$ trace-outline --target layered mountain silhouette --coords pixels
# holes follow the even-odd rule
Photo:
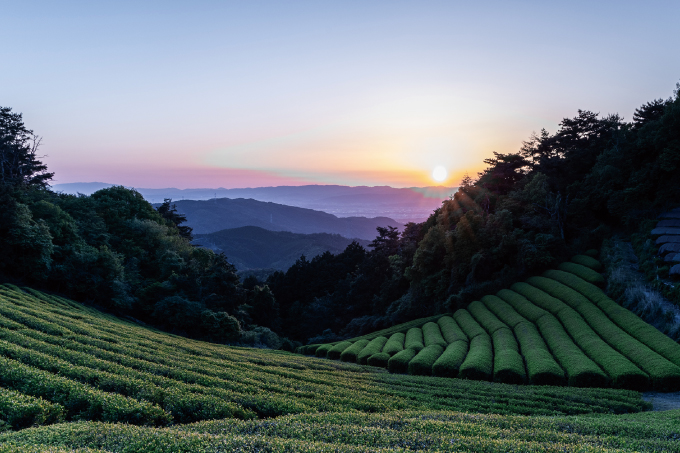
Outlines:
[[[282,231],[272,231],[252,226],[239,227],[241,228],[227,229],[212,233],[196,235],[194,243],[226,254],[228,259],[239,271],[251,269],[268,269],[285,270],[294,264],[297,259],[303,255],[310,260],[315,256],[322,254],[327,251],[333,254],[341,253],[353,240],[336,234],[321,233],[307,234],[301,234]],[[367,247],[370,241],[357,239],[360,245]]]
[[[285,231],[302,234],[325,233],[336,234],[349,238],[372,240],[377,236],[376,227],[394,226],[400,229],[404,226],[389,217],[339,217],[325,212],[250,199],[234,199],[222,198],[210,200],[180,200],[175,202],[178,212],[187,216],[187,225],[193,228],[195,234],[206,234],[222,230],[250,226],[254,226],[273,231]]]

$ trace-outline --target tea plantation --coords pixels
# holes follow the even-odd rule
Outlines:
[[[223,346],[178,337],[111,316],[63,298],[11,285],[0,285],[0,452],[87,452],[362,451],[680,451],[680,411],[652,413],[636,390],[651,388],[666,390],[678,388],[680,347],[607,298],[597,286],[596,274],[584,259],[485,298],[451,315],[419,320],[346,342],[304,348],[304,352],[340,359],[330,360],[276,351]]]
[[[577,255],[572,260],[527,281],[487,296],[452,314],[418,320],[365,336],[334,344],[311,345],[300,348],[300,353],[385,367],[391,372],[501,382],[511,384],[566,385],[577,387],[610,387],[637,390],[680,391],[680,345],[607,297],[597,286],[605,282],[600,274],[601,264],[591,256]]]

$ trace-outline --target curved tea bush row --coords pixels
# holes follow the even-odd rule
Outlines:
[[[598,272],[602,270],[602,266],[600,262],[596,259],[590,256],[584,255],[574,255],[571,260],[572,262],[586,267]]]
[[[534,325],[521,315],[508,304],[497,296],[486,296],[481,299],[489,309],[497,315],[500,320],[511,326],[519,344],[521,354],[524,358],[529,383],[536,385],[565,385],[564,372],[554,359],[543,339]]]
[[[467,355],[460,367],[458,376],[463,379],[492,380],[493,374],[493,355],[491,338],[485,333],[474,336],[469,343],[469,350]]]
[[[515,310],[504,301],[497,296],[491,295],[481,297],[481,302],[483,302],[487,309],[488,309],[497,316],[499,320],[509,327],[514,329],[516,325],[522,322],[527,322],[527,319],[518,314]]]
[[[388,354],[383,352],[379,352],[371,356],[367,359],[367,365],[372,366],[384,368],[388,368],[388,363],[391,356]]]
[[[512,332],[507,328],[502,328],[497,330],[492,334],[494,357],[493,380],[496,382],[502,382],[512,384],[523,384],[526,380],[526,373],[523,359],[519,352],[519,348],[516,340]]]
[[[564,262],[559,265],[557,269],[573,274],[589,283],[599,286],[603,286],[605,282],[603,276],[599,273],[595,271],[591,268],[583,265],[571,262]]]
[[[564,453],[607,452],[677,452],[677,426],[680,422],[678,413],[651,412],[617,417],[608,416],[590,417],[567,416],[553,417],[504,416],[442,411],[393,411],[385,414],[341,413],[305,414],[280,417],[274,423],[270,420],[219,420],[163,429],[94,422],[58,425],[0,434],[0,453],[94,452],[80,448],[96,448],[100,451],[127,453],[189,452],[220,453],[231,451],[244,453],[267,452],[327,452],[340,453],[414,451],[503,453],[508,452],[560,452]]]
[[[676,365],[680,367],[680,349],[677,343],[652,326],[645,322],[633,313],[617,304],[598,288],[569,273],[557,270],[549,270],[542,275],[561,283],[575,290],[597,305],[613,322],[630,335]]]
[[[403,350],[404,349],[405,333],[394,333],[388,340],[385,344],[382,350],[383,353],[386,353],[391,356]]]
[[[61,405],[66,411],[66,417],[70,419],[77,418],[92,420],[113,421],[137,424],[163,425],[172,422],[172,416],[156,405],[115,394],[107,393],[53,374],[24,365],[16,361],[0,356],[0,385],[27,395],[44,398],[53,403]]]
[[[497,318],[481,301],[474,301],[468,306],[467,310],[473,317],[484,329],[488,334],[492,334],[499,329],[508,328],[508,326]]]
[[[416,350],[408,348],[410,349],[405,349],[391,357],[388,361],[388,368],[390,372],[395,373],[407,373],[409,363],[417,354]]]
[[[369,340],[363,339],[355,342],[349,346],[344,349],[340,355],[340,360],[347,362],[358,363],[358,357],[361,351],[369,344]],[[330,356],[330,350],[329,353]]]
[[[447,346],[443,353],[439,357],[432,366],[432,374],[436,376],[454,378],[458,376],[459,370],[468,353],[468,341],[457,340]]]
[[[366,345],[360,352],[357,356],[357,363],[362,364],[367,364],[369,357],[381,352],[388,339],[385,337],[380,336],[375,338],[366,344]]]
[[[422,327],[424,343],[426,347],[433,345],[438,345],[442,347],[443,350],[448,344],[444,339],[441,332],[440,328],[438,324],[433,322],[429,322]]]
[[[343,341],[331,347],[328,351],[326,357],[333,360],[336,360],[340,358],[343,351],[354,344],[349,341]],[[318,348],[317,351],[318,353]]]
[[[463,309],[459,309],[454,313],[453,317],[456,322],[466,336],[470,341],[475,337],[479,335],[487,335],[486,331],[479,325],[467,310]]]
[[[404,348],[413,350],[417,352],[421,350],[425,347],[423,339],[423,333],[421,329],[416,327],[417,328],[410,328],[407,332],[405,337]]]
[[[32,397],[15,391],[0,387],[0,429],[1,431],[3,422],[7,424],[13,429],[20,429],[32,426],[55,423],[63,421],[65,416],[65,410],[63,406],[51,403],[41,398]]]
[[[544,277],[532,277],[528,281],[533,285],[556,297],[558,297],[572,307],[587,320],[592,328],[615,349],[636,364],[649,375],[655,389],[663,391],[671,391],[680,389],[680,368],[655,352],[629,335],[615,324],[596,306],[578,292],[554,280]],[[639,389],[644,389],[647,384],[646,380],[639,383]],[[635,388],[633,383],[628,383],[625,388]]]
[[[442,355],[444,348],[439,344],[435,343],[428,346],[421,350],[408,364],[408,373],[414,375],[423,375],[427,376],[431,375],[433,366],[437,359]]]
[[[604,387],[608,385],[609,379],[596,363],[586,356],[580,348],[576,346],[559,321],[551,314],[528,301],[525,297],[511,290],[501,290],[496,294],[502,299],[507,302],[521,315],[533,321],[536,325],[554,357],[567,374],[567,381],[570,386],[581,387]]]
[[[468,338],[452,317],[448,316],[442,316],[437,322],[440,328],[442,335],[446,342],[450,344],[459,341],[468,341]]]
[[[620,388],[644,389],[649,387],[649,377],[625,357],[615,350],[603,340],[596,333],[577,312],[566,304],[535,287],[527,283],[518,283],[513,285],[512,289],[521,294],[532,302],[556,316],[572,338],[575,344],[579,346],[583,352],[602,368],[607,374],[613,386]]]

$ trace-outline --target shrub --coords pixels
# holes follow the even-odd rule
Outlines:
[[[382,349],[388,340],[386,337],[380,336],[370,341],[360,352],[357,357],[357,362],[364,365],[367,364],[368,358],[382,351]]]
[[[494,352],[494,361],[493,378],[494,382],[500,382],[510,384],[523,384],[526,380],[526,373],[522,357],[517,351],[509,350],[503,350],[498,352]]]
[[[492,334],[492,338],[494,349],[494,353],[501,351],[508,350],[512,350],[519,353],[519,347],[516,340],[514,335],[509,328],[503,328],[497,330]]]
[[[449,316],[442,316],[437,322],[440,328],[442,335],[446,342],[450,344],[459,341],[468,341],[467,337],[458,325],[454,319]]]
[[[370,340],[363,339],[355,342],[348,347],[343,350],[340,356],[340,360],[347,362],[357,363],[359,354],[368,344]]]
[[[508,326],[497,318],[481,301],[474,301],[468,306],[468,310],[478,323],[490,334],[492,334],[499,329],[508,328]]]
[[[599,253],[597,249],[590,249],[585,252],[585,255],[595,258],[599,255]]]
[[[383,347],[382,352],[386,353],[391,356],[405,349],[404,348],[405,334],[400,332],[399,333],[395,333],[391,336]]]
[[[490,381],[492,379],[493,365],[493,356],[491,340],[488,334],[484,333],[473,337],[470,342],[469,352],[460,367],[458,377],[463,379],[482,380]]]
[[[479,335],[488,335],[486,331],[479,325],[467,310],[463,309],[459,309],[454,313],[453,317],[462,330],[470,340],[475,337]]]
[[[554,280],[543,277],[533,277],[530,281],[535,285],[546,290],[566,301],[576,309],[589,323],[599,336],[607,341],[611,347],[622,354],[648,374],[652,381],[654,388],[667,391],[680,388],[680,368],[632,337],[613,322],[600,309],[578,292]],[[638,373],[634,373],[612,376],[614,386],[642,390],[649,384],[648,377],[638,370]]]
[[[328,350],[327,357],[328,359],[335,360],[339,359],[343,351],[354,344],[349,341],[343,341],[333,346]]]
[[[404,348],[414,350],[418,352],[424,348],[423,335],[421,328],[412,328],[407,331],[405,338]]]
[[[389,359],[390,359],[390,355],[384,352],[380,352],[370,356],[367,360],[367,365],[376,367],[387,368]]]
[[[598,272],[602,270],[602,266],[600,262],[596,259],[590,256],[584,255],[576,255],[572,257],[571,262],[582,265],[592,269],[593,270]]]
[[[548,312],[538,307],[530,302],[523,296],[511,290],[504,289],[496,293],[498,297],[507,303],[523,317],[535,324],[542,317],[548,314]]]
[[[458,376],[459,370],[468,353],[468,342],[463,340],[457,340],[449,345],[434,363],[432,366],[432,374],[436,376],[454,378]]]
[[[526,319],[518,314],[511,306],[497,296],[489,295],[481,298],[481,300],[490,311],[497,316],[499,320],[511,328],[513,328],[521,322],[526,322]]]
[[[440,344],[431,344],[420,351],[408,364],[408,373],[414,375],[432,375],[432,366],[443,353],[444,349]]]
[[[437,344],[445,348],[448,344],[444,339],[441,333],[439,325],[433,322],[429,322],[422,327],[423,336],[425,346],[428,347],[432,345]]]
[[[557,270],[551,270],[544,273],[545,277],[553,279],[575,290],[597,305],[613,322],[633,337],[676,365],[680,366],[680,348],[678,344],[652,326],[645,322],[633,313],[617,304],[604,294],[604,292],[595,286],[586,282],[572,274]]]
[[[329,350],[334,346],[331,344],[324,344],[316,347],[315,351],[314,349],[314,354],[318,357],[323,358],[327,358],[327,357]]]
[[[388,368],[391,373],[400,373],[404,374],[408,372],[408,365],[411,360],[416,356],[417,352],[412,349],[405,349],[391,357],[388,361]]]
[[[588,267],[578,264],[571,262],[564,262],[559,265],[558,268],[563,271],[571,273],[588,282],[596,285],[601,287],[604,286],[605,280],[601,274]]]
[[[54,404],[41,398],[36,398],[14,391],[5,389],[0,387],[0,420],[9,424],[11,428],[16,430],[33,426],[56,423],[63,421],[66,413],[64,407],[59,404]]]
[[[573,339],[574,343],[578,345],[585,354],[599,365],[607,374],[611,380],[612,385],[619,388],[631,388],[641,390],[645,389],[649,384],[647,375],[644,373],[627,358],[609,345],[590,327],[580,314],[560,300],[553,297],[532,285],[523,283],[512,286],[533,302],[539,304],[556,316]],[[552,288],[557,282],[541,277],[532,277],[527,281]]]
[[[545,342],[534,325],[527,320],[516,325],[514,331],[521,348],[521,352],[525,359],[529,383],[535,385],[564,385],[566,382],[564,372],[550,352]]]

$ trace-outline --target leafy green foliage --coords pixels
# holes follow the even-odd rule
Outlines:
[[[432,374],[435,376],[454,378],[458,376],[459,370],[467,355],[468,351],[468,341],[456,340],[447,346],[443,353],[439,357],[432,365]]]
[[[360,352],[357,356],[357,363],[362,364],[367,364],[369,358],[376,354],[380,353],[388,340],[386,337],[380,336],[368,342],[364,348]]]
[[[392,335],[388,340],[381,351],[391,356],[404,349],[405,333],[397,332]]]
[[[414,375],[424,375],[428,376],[432,374],[433,365],[442,354],[444,349],[440,344],[435,343],[424,347],[408,364],[408,373]]]
[[[488,380],[492,380],[493,362],[493,356],[492,345],[490,337],[486,333],[475,336],[471,340],[469,346],[469,352],[460,367],[458,376],[463,379]]]

